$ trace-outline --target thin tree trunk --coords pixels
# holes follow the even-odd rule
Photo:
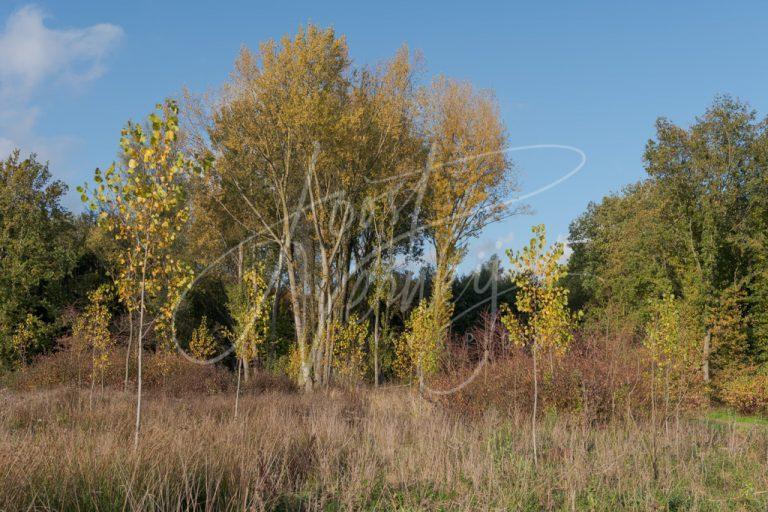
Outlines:
[[[78,372],[77,377],[77,385],[78,391],[81,389],[82,385],[82,375],[81,377],[83,363],[82,362],[82,352],[81,348],[78,348],[77,357]]]
[[[669,415],[670,393],[670,384],[669,369],[668,365],[665,369],[665,373],[664,404],[664,416],[665,432],[668,437],[669,434]]]
[[[328,309],[330,308],[329,297],[327,290],[330,285],[330,270],[326,262],[324,253],[322,253],[321,281],[319,290],[317,290],[317,324],[315,332],[315,337],[312,341],[312,363],[316,383],[327,384],[324,374],[324,362],[329,363],[332,356],[331,354],[324,354],[327,349],[328,338],[327,333],[327,329],[329,321]]]
[[[280,296],[283,267],[283,250],[278,250],[278,266],[275,281],[275,298],[272,305],[270,324],[270,335],[274,338],[276,334],[277,323],[280,307]]]
[[[374,377],[374,383],[375,387],[379,387],[379,352],[380,310],[380,306],[378,302],[378,296],[376,299],[377,301],[374,307]]]
[[[537,440],[537,419],[538,397],[538,386],[537,363],[537,348],[535,342],[532,348],[533,362],[533,379],[534,391],[533,404],[532,427],[532,441],[533,451],[534,467],[536,467],[538,463]]]
[[[652,473],[653,481],[657,481],[658,477],[657,454],[657,443],[656,420],[656,403],[655,396],[656,364],[654,363],[652,374],[651,387],[651,399],[652,411],[651,409],[652,416],[651,420],[652,432]]]
[[[130,354],[133,337],[133,313],[129,309],[128,313],[129,319],[129,336],[127,345],[125,367],[124,387],[124,391],[127,392],[128,388],[129,372],[129,366]]]
[[[134,439],[134,450],[138,449],[141,420],[142,392],[142,365],[143,325],[145,306],[145,292],[147,252],[145,248],[144,260],[142,268],[142,273],[140,293],[140,300],[137,343],[137,396],[136,417]]]
[[[710,380],[710,362],[711,340],[711,332],[708,328],[704,337],[703,348],[703,362],[702,367],[703,373],[703,377],[705,384],[709,384]]]
[[[342,323],[347,323],[349,311],[348,305],[349,297],[349,279],[351,262],[352,244],[351,239],[348,244],[344,244],[344,248],[342,254],[342,258],[340,286],[341,290],[340,295],[340,310],[341,314],[339,317]]]
[[[95,350],[96,349],[92,348],[92,357],[91,378],[91,382],[89,398],[89,408],[92,408],[93,397],[95,385],[95,367],[94,363],[95,359]]]
[[[238,282],[242,282],[243,276],[243,270],[244,254],[243,247],[242,243],[238,245],[237,266],[237,274]]]
[[[295,262],[287,254],[285,260],[290,290],[291,303],[294,319],[294,323],[300,359],[300,370],[301,372],[299,385],[303,385],[305,391],[308,392],[312,390],[313,385],[311,373],[311,365],[307,354],[306,331],[302,316],[302,309],[299,299],[299,295],[302,291],[295,274]],[[292,250],[289,246],[284,249],[289,251]],[[289,240],[286,245],[290,244]]]
[[[242,364],[242,359],[238,358],[238,370],[237,381],[236,394],[234,410],[234,417],[237,418],[238,414],[239,397],[240,393],[241,381],[240,377]]]

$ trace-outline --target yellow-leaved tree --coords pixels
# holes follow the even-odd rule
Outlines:
[[[573,328],[579,315],[571,312],[568,307],[568,291],[561,283],[561,279],[566,275],[565,267],[560,261],[564,252],[564,244],[557,242],[547,248],[546,230],[543,224],[532,227],[534,236],[521,251],[515,252],[508,250],[507,254],[513,267],[514,280],[517,287],[516,300],[516,313],[502,304],[502,321],[513,344],[530,349],[533,362],[533,393],[532,440],[534,464],[538,461],[537,453],[538,368],[540,353],[545,351],[555,355],[565,353],[573,337]]]
[[[449,307],[435,306],[433,302],[423,299],[412,311],[406,322],[406,327],[396,347],[396,359],[394,365],[396,373],[403,378],[416,377],[422,386],[425,377],[435,372],[438,368],[443,341],[450,323],[451,310]]]
[[[112,299],[114,291],[112,286],[104,284],[88,294],[89,303],[75,321],[73,327],[73,336],[77,343],[79,349],[84,352],[90,350],[91,354],[91,396],[92,396],[97,374],[100,378],[102,391],[104,384],[104,374],[109,365],[109,350],[114,341],[109,329],[112,317],[108,307],[109,303]]]
[[[203,316],[200,321],[198,327],[193,330],[189,343],[189,352],[192,357],[199,361],[206,361],[212,358],[217,353],[216,341],[208,326],[207,316]]]
[[[41,319],[37,316],[32,314],[27,314],[24,321],[16,329],[11,339],[11,344],[18,359],[19,364],[23,365],[29,362],[30,354],[34,351],[36,340],[40,339],[39,333],[45,330],[45,326]]]
[[[174,256],[173,249],[179,233],[189,218],[184,186],[195,167],[179,149],[177,140],[179,131],[178,108],[175,102],[170,100],[157,107],[158,112],[150,114],[146,127],[130,121],[122,131],[120,143],[122,152],[120,165],[113,164],[104,172],[96,168],[94,179],[95,188],[91,191],[84,187],[78,187],[83,201],[89,204],[90,209],[98,214],[99,223],[111,233],[119,245],[114,264],[113,276],[119,298],[128,311],[137,344],[137,399],[134,446],[138,446],[141,422],[142,374],[142,354],[149,328],[153,327],[161,346],[168,347],[174,338],[173,325],[173,313],[183,291],[192,281],[192,271],[187,265]]]
[[[361,382],[367,370],[365,355],[365,347],[367,343],[369,332],[369,321],[360,319],[354,312],[344,324],[338,321],[331,322],[329,335],[332,345],[332,366],[337,378],[347,384],[356,384]]]
[[[238,369],[237,388],[235,400],[235,415],[236,417],[239,401],[241,371],[248,382],[250,364],[256,359],[262,350],[269,334],[270,316],[272,308],[272,299],[269,295],[269,286],[264,277],[265,273],[264,265],[256,264],[251,268],[245,270],[241,276],[241,280],[228,290],[228,309],[233,320],[233,330],[229,334],[233,344],[238,363]]]
[[[515,212],[509,209],[503,198],[515,185],[512,165],[507,155],[507,134],[494,97],[487,91],[477,90],[469,83],[439,77],[420,93],[421,113],[420,121],[430,153],[420,184],[424,191],[423,203],[417,206],[424,221],[424,231],[434,248],[435,266],[430,299],[414,308],[398,351],[400,372],[415,373],[421,378],[436,368],[440,350],[444,345],[453,312],[452,284],[456,269],[466,251],[466,244],[487,225]],[[424,366],[408,369],[408,364]]]

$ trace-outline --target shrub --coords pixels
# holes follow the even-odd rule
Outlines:
[[[204,362],[212,358],[217,353],[216,341],[209,329],[207,323],[207,318],[203,316],[197,328],[193,332],[189,344],[189,350],[190,356],[200,362]]]
[[[450,321],[451,311],[447,308],[433,305],[423,299],[411,313],[406,323],[406,327],[396,346],[396,353],[395,370],[398,376],[405,378],[411,377],[415,374],[420,377],[433,374],[437,371],[439,364],[442,340]]]
[[[50,337],[51,331],[51,326],[46,324],[38,317],[28,313],[24,321],[18,325],[11,339],[11,345],[19,363],[24,364],[28,363],[34,354],[41,352],[44,348]]]
[[[756,373],[752,370],[740,374],[722,385],[720,389],[719,397],[722,402],[742,413],[749,414],[761,413],[768,414],[768,372],[764,370]]]
[[[194,363],[176,352],[160,351],[146,354],[144,386],[148,391],[158,391],[171,396],[180,396],[198,394],[207,395],[235,390],[236,375],[221,365]],[[15,390],[40,390],[68,386],[89,385],[84,378],[91,367],[91,359],[64,345],[60,351],[37,357],[33,364],[3,375],[1,384]],[[252,392],[262,392],[267,390],[292,391],[293,386],[290,380],[285,376],[262,370],[254,373],[245,389]],[[125,347],[116,347],[109,350],[107,355],[109,362],[105,369],[104,380],[105,387],[123,389],[125,366]],[[131,357],[129,371],[132,382],[128,390],[135,390],[135,358]]]
[[[571,351],[561,357],[543,360],[540,378],[540,398],[544,410],[578,413],[589,422],[602,422],[615,418],[644,415],[650,402],[650,383],[647,370],[649,360],[643,349],[626,338],[594,337],[577,337]],[[528,411],[532,406],[532,359],[527,351],[521,349],[490,360],[474,379],[456,393],[445,396],[442,401],[445,407],[461,415],[478,416],[491,409],[506,415],[515,411]],[[475,353],[463,366],[434,380],[429,386],[434,389],[450,389],[466,381],[474,371],[481,357]]]
[[[330,338],[333,348],[333,355],[332,364],[335,375],[337,381],[346,384],[355,384],[361,382],[366,372],[365,347],[367,343],[369,328],[369,322],[358,318],[354,313],[344,324],[337,321],[332,323],[330,327]]]

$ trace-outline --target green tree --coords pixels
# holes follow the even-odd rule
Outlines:
[[[768,210],[766,175],[768,168],[768,123],[746,105],[727,97],[720,97],[689,127],[680,127],[663,118],[656,123],[656,137],[648,142],[645,153],[647,179],[590,207],[571,227],[570,244],[574,251],[569,263],[571,275],[569,283],[574,299],[587,306],[592,320],[610,318],[618,325],[630,323],[637,334],[642,333],[651,313],[652,298],[674,292],[694,320],[688,334],[698,340],[699,367],[706,382],[710,379],[710,368],[727,366],[721,342],[744,346],[738,338],[746,336],[746,355],[730,350],[735,363],[763,361],[767,342],[768,282],[765,263]],[[729,341],[723,341],[723,318],[734,314],[740,317],[729,320]],[[743,295],[735,306],[734,293]]]
[[[47,165],[38,162],[34,154],[22,160],[18,149],[0,164],[0,362],[7,365],[13,361],[14,355],[11,339],[18,326],[23,325],[30,314],[49,327],[56,320],[59,310],[70,299],[70,288],[66,280],[72,273],[77,261],[76,236],[72,217],[59,204],[66,187],[62,182],[52,179]],[[53,346],[54,328],[34,330],[38,337],[28,346],[27,357]]]
[[[242,367],[246,382],[249,378],[251,365],[258,356],[263,353],[269,332],[271,301],[269,294],[269,287],[264,276],[265,272],[263,265],[256,264],[243,273],[242,280],[231,286],[228,291],[228,301],[227,306],[233,321],[233,328],[230,334],[238,361],[238,367]]]

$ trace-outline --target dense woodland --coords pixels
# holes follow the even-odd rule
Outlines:
[[[744,102],[719,96],[692,126],[680,127],[661,117],[645,152],[646,178],[591,205],[571,226],[567,262],[563,244],[548,243],[544,226],[535,227],[531,243],[502,261],[494,257],[472,275],[456,275],[468,244],[487,225],[527,211],[512,201],[518,188],[517,170],[505,152],[510,143],[493,94],[449,77],[423,78],[419,57],[403,46],[390,60],[369,68],[352,63],[344,37],[312,25],[292,36],[241,51],[228,82],[213,94],[197,95],[187,92],[162,104],[143,122],[129,122],[119,136],[119,158],[79,189],[86,213],[67,212],[60,204],[67,189],[36,157],[15,152],[0,163],[0,350],[5,379],[45,380],[34,369],[76,353],[78,381],[138,391],[140,412],[143,378],[171,379],[182,363],[203,371],[226,371],[245,384],[257,374],[284,375],[305,392],[329,387],[413,383],[426,396],[470,379],[450,405],[481,401],[472,370],[480,365],[499,379],[516,363],[533,375],[522,385],[498,384],[497,394],[533,396],[532,406],[575,408],[607,373],[589,376],[586,360],[613,376],[628,357],[639,363],[635,372],[610,383],[601,404],[616,402],[624,386],[635,391],[637,409],[663,402],[667,411],[719,402],[750,412],[766,411],[768,402],[768,124]],[[136,414],[136,443],[142,418]]]

